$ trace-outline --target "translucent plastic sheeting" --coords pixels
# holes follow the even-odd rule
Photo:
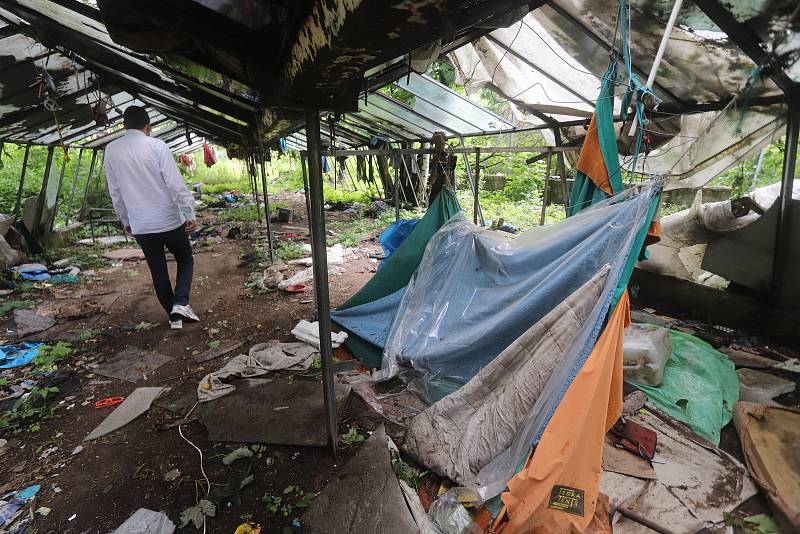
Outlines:
[[[509,446],[485,465],[466,483],[468,499],[482,501],[499,494],[541,434],[572,380],[580,369],[596,341],[628,258],[637,235],[646,221],[651,199],[659,186],[647,185],[638,193],[629,191],[600,203],[558,224],[534,229],[514,239],[476,227],[459,214],[453,217],[430,241],[420,266],[405,292],[390,329],[378,378],[389,378],[403,370],[403,378],[409,380],[432,402],[465,384],[515,340],[571,294],[606,268],[608,274],[599,297],[566,348],[564,358],[548,377],[536,377],[545,382]]]
[[[461,214],[454,216],[429,242],[422,261],[404,294],[386,342],[381,372],[388,377],[409,366],[424,373],[426,381],[450,382],[453,390],[465,383],[536,322],[608,264],[615,266],[609,278],[609,284],[616,285],[621,267],[627,258],[632,241],[644,222],[654,186],[647,186],[642,194],[633,196],[629,193],[607,200],[555,225],[536,228],[513,239],[500,233],[476,227]],[[444,395],[434,395],[429,401],[436,401]]]

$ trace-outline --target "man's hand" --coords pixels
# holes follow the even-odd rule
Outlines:
[[[186,221],[185,224],[185,229],[187,233],[190,233],[196,230],[198,225],[196,220],[192,220],[190,221]]]

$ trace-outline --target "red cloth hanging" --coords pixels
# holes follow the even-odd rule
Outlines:
[[[204,162],[207,167],[213,166],[217,161],[217,157],[215,151],[207,142],[203,144]]]

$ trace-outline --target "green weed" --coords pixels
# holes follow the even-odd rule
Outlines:
[[[393,450],[391,452],[391,464],[398,478],[406,482],[415,489],[418,489],[420,480],[430,472],[413,466],[403,460],[397,451]]]
[[[350,427],[348,431],[341,436],[344,444],[349,446],[355,443],[363,442],[367,438],[355,427]]]
[[[307,508],[311,503],[317,494],[313,492],[306,492],[294,485],[285,487],[281,495],[273,495],[265,494],[261,499],[269,513],[276,516],[289,517],[295,510]]]
[[[58,405],[48,405],[43,402],[49,395],[60,391],[57,387],[36,388],[35,386],[27,397],[17,399],[10,409],[0,415],[0,435],[8,434],[15,435],[23,432],[34,433],[40,431],[42,422],[53,417]]]
[[[15,309],[26,308],[30,307],[32,304],[32,302],[28,300],[14,300],[10,301],[7,301],[0,303],[0,318],[4,317],[10,312]]]

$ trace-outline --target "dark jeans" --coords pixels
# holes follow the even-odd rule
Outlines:
[[[158,299],[165,311],[170,315],[173,305],[188,305],[193,273],[193,262],[192,247],[183,225],[171,231],[148,234],[140,234],[134,236],[142,249],[152,276],[154,288]],[[174,291],[171,285],[165,253],[165,246],[173,255],[177,264],[177,273]]]

